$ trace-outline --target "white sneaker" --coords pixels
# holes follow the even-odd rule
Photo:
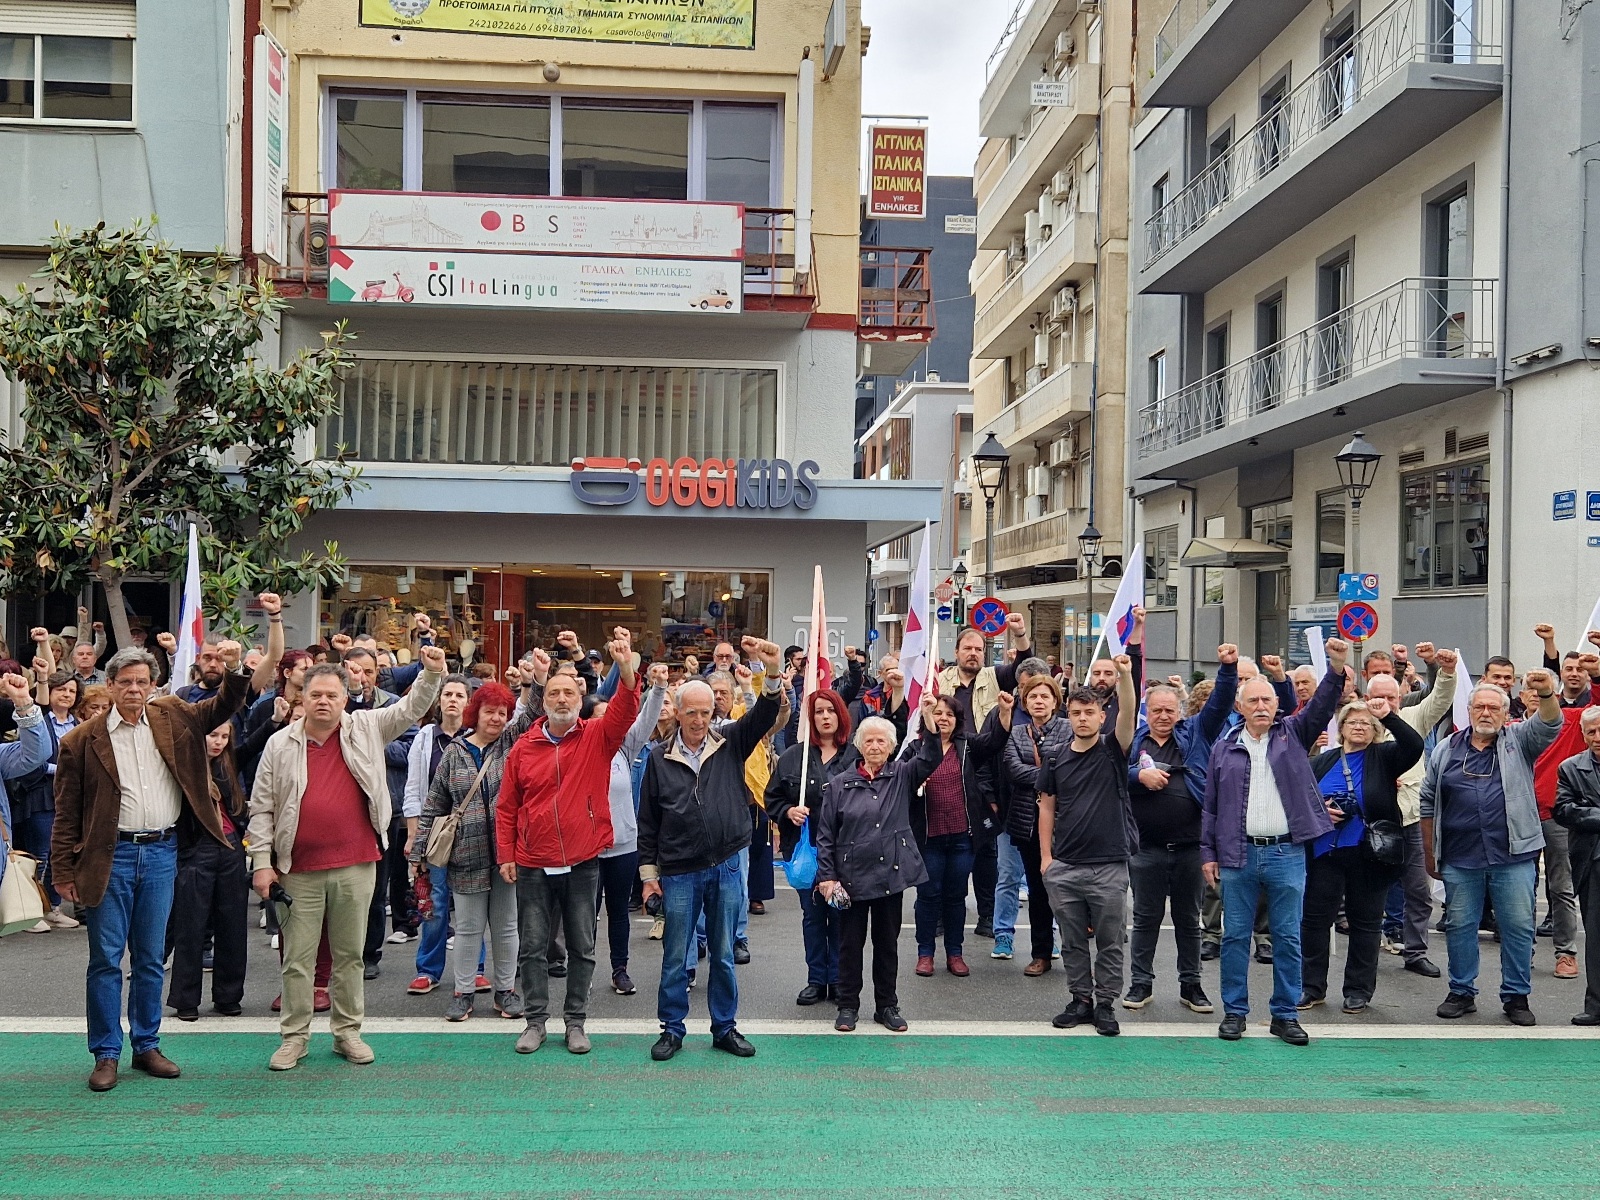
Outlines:
[[[411,940],[410,935],[403,930],[396,930],[386,939],[389,944],[404,944]]]
[[[1404,949],[1403,943],[1392,940],[1386,936],[1382,940],[1381,947],[1384,952],[1394,955],[1402,954]]]
[[[44,914],[43,921],[55,929],[71,929],[80,927],[81,923],[63,912],[59,906]]]
[[[52,926],[41,918],[34,926],[28,928],[28,932],[33,933],[47,933],[52,931]]]

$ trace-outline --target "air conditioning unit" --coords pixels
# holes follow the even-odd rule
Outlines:
[[[1022,265],[1026,261],[1027,253],[1027,240],[1025,234],[1013,235],[1008,244],[1006,253],[1008,269],[1014,270]]]
[[[1057,291],[1052,298],[1049,314],[1050,320],[1056,324],[1060,324],[1077,311],[1078,304],[1077,289],[1071,286],[1065,286]]]
[[[1120,578],[1123,573],[1123,560],[1119,555],[1104,559],[1098,566],[1098,576],[1107,579]]]
[[[1029,467],[1027,474],[1028,496],[1047,497],[1051,491],[1051,475],[1048,466]]]
[[[1070,467],[1075,466],[1078,456],[1077,427],[1073,426],[1067,433],[1051,442],[1049,449],[1049,464],[1053,467]]]
[[[1070,201],[1075,185],[1075,179],[1074,172],[1070,170],[1060,170],[1053,175],[1050,186],[1050,194],[1055,201],[1064,203]]]
[[[1071,31],[1063,31],[1057,35],[1054,45],[1050,65],[1052,69],[1070,63],[1074,57],[1076,52],[1075,40]]]
[[[1030,370],[1039,369],[1042,373],[1041,378],[1049,373],[1050,347],[1050,337],[1048,333],[1042,330],[1035,334],[1033,351],[1034,365]]]
[[[1031,210],[1025,214],[1024,239],[1028,246],[1035,246],[1040,243],[1041,220],[1037,210]]]
[[[325,278],[329,264],[329,236],[328,217],[324,214],[314,214],[290,211],[286,216],[287,267],[294,271],[307,272],[311,278]]]

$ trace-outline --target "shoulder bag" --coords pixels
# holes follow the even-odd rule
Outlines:
[[[1384,819],[1373,820],[1366,817],[1362,804],[1364,828],[1360,845],[1362,856],[1368,861],[1376,865],[1388,868],[1400,867],[1404,862],[1405,841],[1402,827],[1396,822]],[[1360,798],[1356,795],[1352,775],[1345,755],[1341,753],[1340,763],[1345,775],[1347,796],[1354,802],[1360,803]]]
[[[449,813],[435,820],[431,828],[424,858],[431,866],[443,868],[449,866],[460,824],[460,814],[478,793],[491,759],[487,750],[483,762],[469,791],[461,802],[453,807]]]
[[[20,850],[9,849],[7,870],[0,878],[0,937],[30,929],[40,921],[48,907],[46,894],[38,879],[39,859]],[[10,834],[4,824],[0,822],[0,846],[10,846]]]

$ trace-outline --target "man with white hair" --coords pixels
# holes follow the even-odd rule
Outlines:
[[[1539,702],[1537,712],[1514,724],[1510,723],[1510,697],[1496,685],[1481,682],[1469,696],[1470,727],[1440,741],[1429,757],[1420,797],[1422,840],[1428,873],[1446,885],[1449,992],[1436,1015],[1450,1020],[1475,1012],[1479,961],[1478,925],[1486,891],[1492,899],[1501,937],[1501,999],[1507,1019],[1518,1027],[1536,1024],[1527,1002],[1531,987],[1537,857],[1545,842],[1536,799],[1533,769],[1538,756],[1562,731],[1557,683],[1550,672],[1540,669],[1527,671],[1526,682]]]
[[[689,1005],[686,956],[699,912],[706,911],[710,982],[708,996],[714,1047],[738,1057],[753,1057],[755,1049],[736,1028],[738,992],[734,960],[735,933],[745,894],[741,854],[751,843],[751,825],[744,763],[779,717],[782,682],[780,648],[771,642],[746,636],[741,648],[765,665],[762,694],[740,720],[714,731],[715,699],[711,686],[696,678],[681,685],[676,694],[677,734],[651,751],[640,785],[638,844],[644,900],[661,896],[666,919],[657,1012],[664,1031],[651,1050],[653,1060],[667,1061],[681,1049]]]

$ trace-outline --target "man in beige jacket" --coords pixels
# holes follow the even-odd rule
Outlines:
[[[1428,959],[1428,927],[1432,917],[1432,893],[1422,849],[1420,817],[1420,789],[1426,766],[1426,755],[1399,778],[1398,797],[1406,842],[1402,880],[1405,912],[1403,953],[1405,969],[1427,978],[1439,978],[1441,970]],[[1453,651],[1435,648],[1430,642],[1417,646],[1418,657],[1438,669],[1431,689],[1419,703],[1402,707],[1402,690],[1393,673],[1375,673],[1366,682],[1366,698],[1373,715],[1380,719],[1392,710],[1398,710],[1400,718],[1425,738],[1433,727],[1451,713],[1456,683],[1457,657]]]
[[[421,650],[424,671],[402,702],[375,709],[346,712],[350,679],[341,665],[325,664],[308,668],[303,685],[304,716],[270,738],[258,766],[251,799],[248,844],[256,893],[270,900],[277,886],[283,940],[281,1044],[269,1063],[271,1070],[290,1070],[306,1055],[313,1004],[313,969],[325,915],[333,962],[331,980],[333,1050],[357,1065],[373,1062],[374,1054],[360,1036],[364,1016],[363,949],[377,861],[381,858],[392,816],[385,764],[385,746],[427,713],[442,685],[446,666],[443,650],[428,645]]]

